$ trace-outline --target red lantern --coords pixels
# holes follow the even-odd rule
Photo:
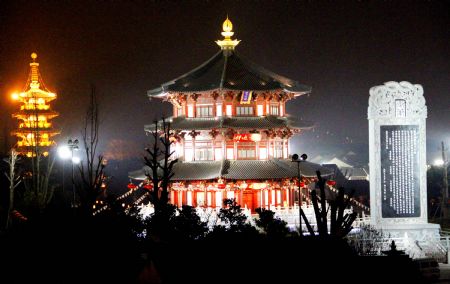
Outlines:
[[[126,186],[130,189],[135,189],[137,186],[132,183],[130,183]]]
[[[332,180],[329,180],[326,182],[328,186],[335,186],[336,185],[336,181]]]
[[[305,186],[305,182],[300,182],[300,187],[304,187]]]
[[[225,189],[226,185],[227,184],[221,183],[218,184],[218,189]]]
[[[152,190],[153,189],[153,185],[151,184],[145,184],[143,187],[148,190]]]

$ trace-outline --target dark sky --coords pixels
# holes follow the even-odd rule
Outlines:
[[[213,41],[220,39],[221,26],[227,13],[234,25],[235,38],[242,40],[237,49],[240,54],[272,71],[311,86],[314,90],[310,96],[304,96],[288,103],[287,112],[316,123],[316,129],[294,139],[293,152],[308,153],[312,156],[340,149],[353,149],[368,160],[367,148],[368,132],[367,110],[370,87],[389,81],[408,81],[423,85],[428,108],[427,135],[429,161],[437,157],[440,141],[450,142],[450,6],[447,1],[197,1],[0,1],[0,82],[2,123],[6,124],[11,112],[18,108],[9,101],[9,94],[15,90],[21,90],[27,78],[31,52],[37,52],[41,72],[48,88],[59,95],[54,107],[61,115],[55,121],[63,131],[59,138],[64,141],[71,136],[79,136],[91,82],[95,84],[102,108],[102,147],[107,154],[118,153],[123,157],[133,156],[140,163],[141,151],[148,142],[142,127],[163,114],[171,114],[170,104],[156,101],[148,102],[146,91],[189,71],[211,57],[219,48]]]

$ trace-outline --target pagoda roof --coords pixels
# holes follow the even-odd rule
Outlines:
[[[180,117],[171,118],[171,129],[176,130],[197,130],[220,129],[230,128],[237,129],[272,129],[290,127],[288,128],[305,129],[313,127],[313,123],[308,121],[294,120],[289,117],[263,116],[222,117],[210,118],[187,118],[184,116],[178,116]],[[144,126],[146,131],[153,131],[155,126],[154,124]]]
[[[167,93],[188,93],[212,91],[216,90],[221,91],[233,90],[238,91],[277,91],[291,93],[295,95],[299,95],[306,94],[311,92],[311,87],[299,83],[293,80],[274,73],[242,57],[234,50],[220,50],[211,58],[201,65],[189,72],[175,79],[163,84],[158,88],[146,92],[150,98],[155,97],[165,97]]]
[[[271,179],[293,178],[298,176],[297,165],[298,164],[286,159],[273,159],[269,160],[237,160],[205,161],[179,162],[174,165],[173,169],[174,175],[171,181],[198,180],[211,180],[220,178],[241,180],[246,179],[262,180]],[[300,172],[303,177],[315,177],[317,169],[321,172],[322,176],[332,175],[332,171],[318,164],[303,161],[299,163],[300,168]],[[151,172],[149,167],[145,166],[140,170],[128,173],[130,178],[141,180],[145,179]]]

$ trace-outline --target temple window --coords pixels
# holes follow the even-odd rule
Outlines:
[[[238,159],[254,159],[256,158],[255,143],[239,143],[238,150]]]
[[[177,108],[177,116],[180,116],[184,115],[183,109],[184,108],[180,106],[180,107]]]
[[[190,118],[194,117],[194,110],[193,105],[188,105],[188,117]]]
[[[284,108],[282,103],[280,103],[280,109],[279,107],[280,115],[281,116],[285,115],[284,114]]]
[[[245,106],[247,107],[238,106],[237,108],[236,106],[236,112],[237,116],[249,116],[253,115],[253,107],[249,107]]]
[[[255,149],[238,149],[238,159],[255,159]]]
[[[271,105],[270,108],[270,114],[273,115],[279,115],[279,109],[278,105]]]
[[[267,159],[267,148],[263,147],[265,148],[260,148],[259,151],[259,158],[260,160],[264,160]]]
[[[221,117],[222,115],[222,104],[217,104],[216,107],[216,116]]]
[[[257,105],[257,114],[258,116],[262,116],[264,115],[263,108],[264,108],[263,105]]]
[[[226,105],[226,115],[228,116],[232,116],[232,105]]]
[[[205,106],[197,106],[196,109],[196,113],[197,117],[212,117],[213,115],[213,106],[211,105],[207,105]]]
[[[226,158],[230,160],[233,160],[234,158],[234,149],[232,148],[227,148],[226,150],[227,152],[226,151],[227,156],[226,154],[227,157]]]
[[[213,152],[211,148],[202,148],[200,149],[196,149],[195,152],[195,160],[200,161],[206,161],[213,160]]]
[[[222,160],[223,157],[222,152],[222,148],[215,148],[215,160]]]
[[[280,141],[276,141],[274,142],[275,144],[275,148],[274,157],[277,158],[282,158],[283,156],[283,143]]]

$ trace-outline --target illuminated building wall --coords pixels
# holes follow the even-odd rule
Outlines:
[[[12,134],[17,136],[18,140],[16,146],[16,150],[20,153],[30,157],[38,155],[42,155],[47,156],[49,149],[54,143],[53,137],[60,132],[54,129],[51,120],[59,115],[56,111],[51,110],[50,102],[56,99],[56,94],[49,91],[45,86],[38,69],[39,63],[35,62],[37,54],[32,52],[31,57],[33,61],[30,64],[30,71],[28,79],[23,92],[12,94],[12,99],[21,103],[20,110],[13,114],[13,117],[19,119],[18,128]]]

